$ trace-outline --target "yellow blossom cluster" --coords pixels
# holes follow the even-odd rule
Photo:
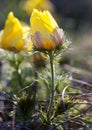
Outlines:
[[[24,0],[26,1],[21,1],[21,5],[22,9],[28,13],[30,15],[32,12],[34,7],[35,8],[39,10],[44,10],[45,9],[51,11],[49,12],[54,12],[54,7],[50,0]]]
[[[5,23],[4,29],[0,31],[0,47],[6,50],[17,52],[21,51],[22,50],[30,51],[32,48],[32,46],[40,50],[45,50],[50,51],[56,49],[57,47],[62,45],[64,41],[64,33],[62,29],[60,29],[57,23],[53,17],[50,13],[49,11],[45,10],[43,12],[36,10],[38,9],[33,9],[33,11],[30,18],[30,26],[26,25],[27,24],[22,23],[15,17],[13,12],[11,12],[9,13]]]

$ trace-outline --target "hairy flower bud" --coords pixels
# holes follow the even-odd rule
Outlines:
[[[35,66],[37,68],[45,67],[46,63],[48,58],[47,55],[44,54],[40,52],[35,52],[37,53],[32,54],[29,60],[31,64]]]
[[[19,20],[14,16],[13,12],[10,12],[6,20],[4,29],[3,30],[0,36],[0,47],[6,50],[17,52],[23,50],[30,50],[32,48],[32,44],[31,42],[27,43],[27,46],[26,43],[26,38],[28,34],[30,28],[27,26],[22,26]]]
[[[31,35],[32,41],[33,43],[36,48],[40,50],[41,49],[50,51],[55,49],[59,46],[63,44],[64,40],[64,34],[63,30],[58,27],[58,25],[55,20],[49,12],[50,11],[45,11],[41,12],[35,9],[35,11],[34,9],[30,20],[31,25],[32,37]]]

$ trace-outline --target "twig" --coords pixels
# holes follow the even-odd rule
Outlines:
[[[62,101],[63,107],[65,111],[67,110],[66,107],[64,98],[65,92],[68,87],[67,85],[63,90],[62,93]]]
[[[25,90],[29,88],[34,85],[34,83],[37,81],[33,81],[29,86],[27,86],[19,91],[18,94],[19,94]]]
[[[16,109],[14,105],[13,109],[13,113],[12,124],[12,130],[14,130],[15,120],[15,113]]]
[[[71,81],[82,84],[82,85],[86,85],[87,86],[92,87],[92,84],[88,83],[87,82],[76,79],[74,79],[70,78],[70,82]]]
[[[78,68],[71,66],[67,64],[65,64],[64,67],[64,69],[69,70],[71,72],[83,75],[87,75],[88,77],[92,77],[92,73],[91,73],[88,71]]]
[[[83,125],[81,126],[86,126],[84,127],[88,128],[88,130],[92,130],[83,120],[77,120]]]
[[[65,117],[67,120],[68,116],[68,112],[66,106],[65,99],[64,98],[66,89],[69,87],[67,86],[63,89],[62,94],[62,102],[64,110],[65,111],[66,111]],[[66,123],[65,124],[63,127],[64,127],[64,130],[68,130],[68,127]]]

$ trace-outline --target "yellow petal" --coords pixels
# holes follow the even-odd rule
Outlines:
[[[50,11],[45,11],[41,12],[35,9],[34,9],[32,13],[32,15],[30,19],[31,26],[32,32],[33,33],[37,32],[38,31],[42,32],[40,33],[45,33],[42,35],[44,35],[49,32],[50,34],[55,28],[59,27],[58,26],[56,22],[52,16],[49,12]]]
[[[40,32],[36,32],[33,36],[32,34],[32,40],[36,48],[41,49],[50,50],[54,49],[55,45],[50,35],[50,37],[43,37],[43,36]]]
[[[51,4],[50,0],[26,0],[22,2],[21,3],[21,7],[29,14],[31,14],[34,7],[35,8],[41,10],[47,9],[48,10],[49,10],[53,12],[54,8],[52,2]]]
[[[0,32],[0,49],[2,45],[1,46],[1,42],[3,31],[2,29]]]
[[[39,9],[39,3],[41,6],[42,0],[27,0],[23,2],[23,9],[29,13],[30,15],[31,13],[33,9],[33,8],[37,8],[38,7]]]
[[[1,41],[1,46],[3,49],[7,49],[12,48],[12,47],[18,49],[16,50],[21,50],[23,47],[24,43],[23,34],[23,30],[21,25],[19,21],[13,14],[13,12],[10,12],[6,21],[2,36]]]
[[[42,12],[38,11],[39,10],[34,9],[32,15],[30,19],[32,34],[32,40],[35,46],[40,49],[51,50],[55,48],[55,44],[53,39],[52,41],[52,35],[54,30],[58,28],[58,25],[55,20],[49,12],[50,11],[46,11],[46,10]]]
[[[23,28],[23,37],[25,40],[25,44],[23,49],[25,50],[29,50],[28,51],[32,49],[33,44],[31,40],[30,35],[31,30],[30,28],[26,23],[22,22],[21,22],[21,24]]]
[[[32,47],[32,45],[29,40],[29,43],[26,43],[26,39],[30,31],[30,29],[27,25],[22,23],[21,25],[20,21],[14,16],[13,12],[10,12],[5,23],[5,25],[1,38],[0,42],[1,46],[1,48],[8,50],[17,51],[26,50],[30,50]]]

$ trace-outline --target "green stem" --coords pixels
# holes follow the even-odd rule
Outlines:
[[[20,64],[16,58],[16,53],[13,58],[14,58],[14,62],[15,72],[17,76],[17,80],[20,88],[23,88],[23,83],[22,79],[21,74],[19,71],[19,66]]]
[[[36,96],[38,87],[38,83],[37,78],[38,80],[38,74],[36,69],[35,67],[34,74],[35,79],[34,88],[34,101],[36,104]]]
[[[52,52],[48,55],[50,56],[50,60],[51,74],[51,94],[49,106],[47,115],[49,116],[47,117],[51,117],[52,113],[53,106],[54,96],[54,87],[55,89],[54,82],[54,70],[53,57],[53,52]]]
[[[23,88],[23,83],[21,78],[21,74],[19,72],[19,65],[14,65],[16,66],[15,70],[16,68],[16,72],[18,81],[20,88]]]

